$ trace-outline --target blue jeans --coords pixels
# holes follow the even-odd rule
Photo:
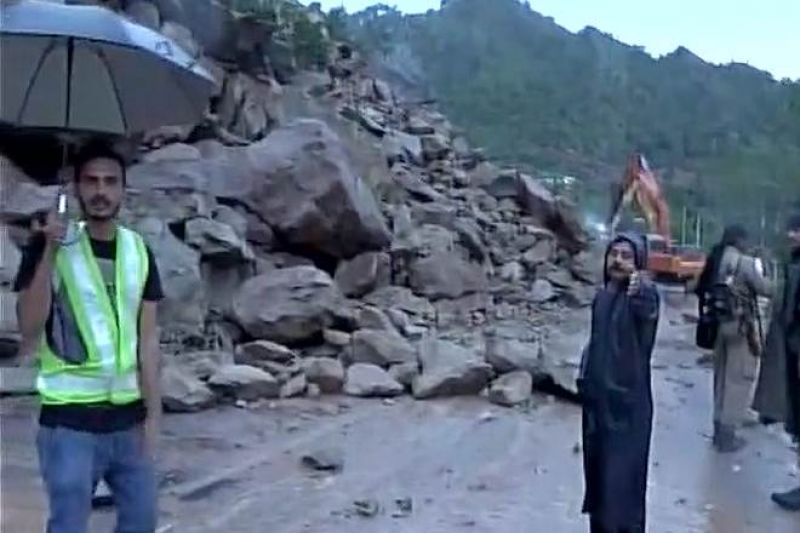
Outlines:
[[[48,496],[50,513],[46,533],[87,533],[91,510],[91,502],[95,485],[102,477],[111,490],[117,512],[116,533],[154,533],[157,522],[157,487],[154,463],[144,452],[143,431],[141,426],[129,430],[103,434],[88,433],[61,427],[52,428],[40,426],[37,438],[37,445],[41,472]]]

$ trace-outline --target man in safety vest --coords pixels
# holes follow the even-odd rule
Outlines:
[[[40,467],[49,502],[48,533],[87,533],[93,492],[99,479],[103,479],[114,494],[119,532],[154,533],[157,521],[157,487],[154,462],[161,415],[161,397],[159,389],[159,352],[156,311],[162,292],[157,266],[151,251],[137,233],[116,223],[125,191],[125,161],[110,148],[93,142],[79,153],[75,164],[74,189],[85,219],[76,231],[66,232],[67,223],[56,211],[48,213],[44,222],[34,221],[34,236],[25,250],[15,284],[18,297],[18,317],[22,338],[33,339],[39,370],[36,385],[41,404],[37,442]]]

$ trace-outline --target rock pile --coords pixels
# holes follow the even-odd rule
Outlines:
[[[220,102],[203,127],[154,131],[141,138],[140,150],[128,172],[129,190],[122,219],[143,234],[155,254],[167,298],[160,310],[166,367],[162,376],[168,410],[200,410],[226,398],[244,402],[270,398],[339,393],[365,397],[412,394],[419,399],[487,391],[490,400],[508,406],[525,401],[535,383],[550,378],[568,389],[574,385],[553,368],[564,367],[546,349],[547,325],[566,308],[586,306],[591,300],[595,266],[587,251],[587,237],[572,207],[531,176],[490,162],[435,109],[401,103],[386,82],[365,75],[357,54],[341,45],[324,84],[310,88],[307,95],[359,129],[364,147],[381,147],[388,179],[368,185],[353,164],[352,150],[327,122],[317,119],[280,117],[280,97],[290,79],[271,65],[269,30],[250,18],[235,16],[214,2],[164,2],[129,2],[123,6],[134,18],[178,40],[220,76]],[[27,239],[22,225],[52,200],[54,190],[36,184],[3,156],[3,202],[0,213],[10,229],[3,232],[2,303],[14,307],[7,285],[18,263],[18,247]],[[214,7],[219,18],[218,34],[209,31],[211,13],[191,7],[203,3]],[[15,342],[15,324],[2,323],[3,346]]]

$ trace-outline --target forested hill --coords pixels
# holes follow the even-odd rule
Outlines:
[[[735,215],[746,223],[773,229],[800,191],[800,90],[794,82],[774,80],[770,74],[743,64],[711,65],[683,47],[659,60],[592,27],[573,34],[534,10],[536,6],[514,0],[448,0],[440,10],[407,17],[386,6],[376,6],[348,17],[350,37],[397,67],[399,57],[406,66],[418,64],[432,93],[452,120],[494,157],[540,170],[573,174],[589,187],[617,178],[629,151],[641,148],[667,185],[674,209],[699,210],[717,226]]]

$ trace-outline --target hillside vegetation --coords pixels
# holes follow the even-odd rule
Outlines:
[[[800,90],[794,82],[774,80],[769,74],[743,64],[713,66],[682,47],[659,60],[592,27],[573,34],[518,0],[451,0],[440,10],[409,17],[381,4],[348,17],[349,36],[378,57],[390,60],[394,51],[411,49],[425,72],[429,87],[446,113],[495,158],[520,164],[541,172],[557,172],[576,176],[582,185],[576,194],[600,217],[608,205],[608,180],[618,180],[626,155],[635,149],[643,150],[667,186],[677,235],[683,208],[702,215],[707,238],[715,238],[723,222],[735,219],[746,223],[767,242],[773,241],[787,211],[800,199]]]

